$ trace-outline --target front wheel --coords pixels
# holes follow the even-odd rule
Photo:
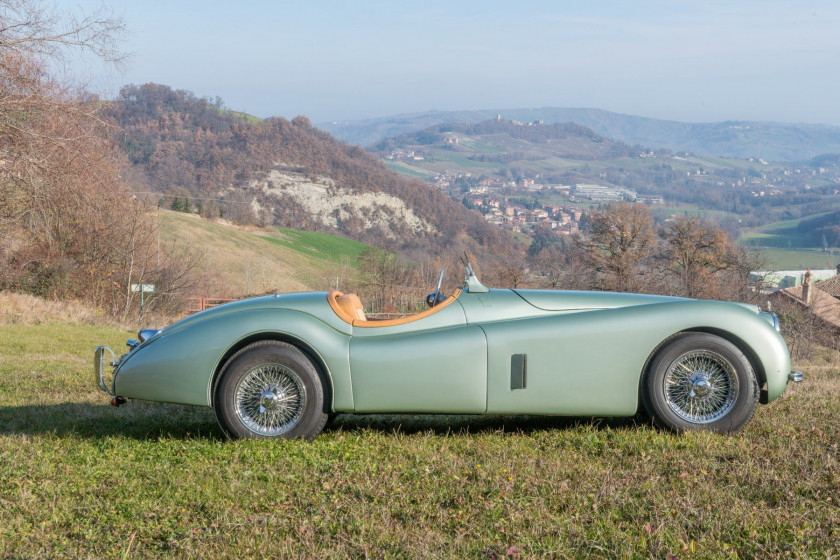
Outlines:
[[[248,346],[234,355],[224,367],[215,391],[214,408],[218,421],[226,433],[233,438],[270,439],[287,439],[302,438],[310,440],[320,433],[327,421],[327,415],[324,411],[324,393],[321,379],[315,366],[309,358],[297,348],[289,344],[276,341],[261,341]]]
[[[705,333],[685,333],[674,339],[657,354],[643,378],[641,392],[644,407],[659,425],[675,431],[696,430],[709,430],[722,433],[736,433],[752,418],[759,402],[759,386],[749,360],[734,344],[718,336]]]

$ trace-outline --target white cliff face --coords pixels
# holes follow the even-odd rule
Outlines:
[[[287,196],[292,198],[312,215],[314,219],[326,226],[337,227],[340,220],[346,220],[352,216],[362,220],[366,229],[378,229],[388,237],[396,237],[391,230],[407,228],[417,233],[425,232],[432,233],[436,231],[434,226],[417,216],[401,199],[385,193],[358,193],[350,189],[337,187],[332,179],[325,177],[317,177],[314,181],[307,175],[280,168],[271,170],[264,179],[249,182],[248,187],[262,193],[261,202],[254,210],[265,208],[270,209],[272,201]]]

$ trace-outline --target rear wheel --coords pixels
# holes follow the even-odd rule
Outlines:
[[[734,433],[740,430],[753,416],[759,401],[759,386],[749,360],[734,344],[718,336],[705,333],[686,333],[676,338],[659,351],[644,376],[641,393],[644,407],[659,425],[672,430],[708,430],[724,433]]]
[[[261,341],[248,346],[234,355],[224,367],[215,391],[214,407],[219,423],[229,436],[257,439],[286,439],[303,438],[311,441],[322,430],[327,420],[327,415],[324,411],[324,392],[321,379],[315,366],[307,356],[297,348],[289,344],[276,341]]]

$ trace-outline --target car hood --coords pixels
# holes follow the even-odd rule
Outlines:
[[[604,292],[574,291],[540,290],[513,290],[523,299],[536,308],[549,311],[558,311],[592,309],[604,309],[682,301],[691,301],[691,299],[666,296]]]

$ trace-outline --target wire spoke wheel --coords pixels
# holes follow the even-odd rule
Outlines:
[[[739,382],[735,367],[726,357],[716,352],[706,349],[689,351],[680,355],[670,364],[663,378],[663,386],[666,403],[672,412],[685,421],[695,424],[707,424],[712,423],[726,416],[734,407],[739,395]]]
[[[292,369],[279,363],[262,363],[251,368],[242,375],[234,390],[234,410],[237,417],[247,429],[256,434],[269,437],[281,435],[295,427],[301,419],[306,408],[307,396],[305,387],[301,377]]]

